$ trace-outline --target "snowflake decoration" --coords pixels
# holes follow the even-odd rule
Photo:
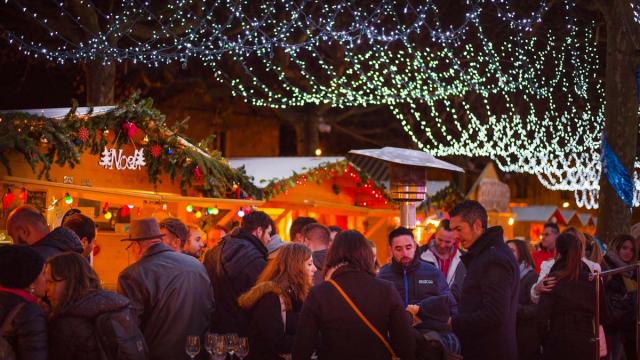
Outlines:
[[[83,143],[86,142],[89,136],[89,132],[87,128],[86,127],[82,127],[79,129],[78,136],[79,138]]]
[[[152,157],[157,158],[161,155],[162,151],[162,149],[160,145],[156,144],[152,146],[150,150],[150,155],[151,153]]]

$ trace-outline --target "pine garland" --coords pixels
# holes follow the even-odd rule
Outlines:
[[[164,114],[154,108],[152,99],[139,99],[138,94],[133,94],[128,100],[110,111],[93,116],[91,109],[87,115],[76,115],[77,104],[75,100],[71,109],[63,120],[59,120],[31,114],[17,112],[0,114],[0,161],[11,175],[8,153],[14,151],[22,154],[35,173],[38,166],[42,166],[37,178],[43,177],[50,181],[49,173],[53,164],[72,167],[78,164],[82,153],[88,151],[92,154],[100,154],[109,141],[107,131],[115,133],[113,146],[117,148],[127,144],[143,147],[149,182],[155,185],[161,181],[159,177],[165,174],[173,181],[180,176],[180,188],[184,194],[188,188],[195,187],[206,197],[235,197],[235,186],[239,186],[248,197],[261,198],[261,192],[253,184],[243,169],[232,169],[218,151],[207,151],[208,140],[198,146],[189,144],[188,139],[178,132],[187,124],[183,122],[170,128],[166,127]],[[154,146],[159,146],[161,150],[160,156],[153,156],[150,149]],[[142,136],[129,136],[129,130],[132,135],[142,131]]]
[[[302,185],[308,182],[314,182],[319,185],[324,181],[336,176],[342,175],[351,170],[357,175],[356,187],[370,186],[373,190],[378,191],[385,200],[389,201],[390,199],[384,185],[375,181],[371,178],[363,171],[344,160],[336,162],[325,162],[321,163],[315,168],[302,167],[303,173],[294,172],[291,176],[285,179],[277,178],[266,180],[261,180],[261,183],[265,183],[263,190],[264,199],[269,199],[279,194],[284,193],[295,186]],[[337,195],[341,191],[338,185],[332,184],[332,191]]]

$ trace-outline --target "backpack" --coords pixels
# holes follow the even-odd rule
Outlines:
[[[0,360],[14,360],[17,358],[13,348],[7,339],[7,338],[12,327],[12,323],[15,318],[24,305],[26,303],[22,302],[15,306],[7,315],[2,323],[0,330]]]
[[[120,311],[103,313],[96,317],[94,322],[97,341],[101,354],[101,360],[146,360],[148,356],[148,349],[143,335],[132,317],[129,309],[124,309]]]

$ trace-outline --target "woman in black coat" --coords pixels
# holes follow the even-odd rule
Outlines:
[[[8,332],[4,336],[17,360],[44,360],[48,358],[47,348],[46,315],[38,303],[38,298],[44,297],[46,293],[46,279],[44,273],[44,260],[38,253],[26,246],[5,245],[0,247],[0,324],[8,327]],[[3,359],[8,354],[2,354]]]
[[[533,303],[530,296],[531,287],[536,283],[538,275],[535,271],[535,265],[526,243],[522,240],[511,240],[506,243],[512,251],[519,265],[520,275],[516,329],[519,360],[533,360],[538,359],[540,355],[539,347],[540,347],[536,324],[537,304]]]
[[[64,253],[49,259],[46,272],[48,285],[48,294],[52,304],[52,312],[50,317],[49,332],[50,359],[61,360],[86,360],[108,358],[113,358],[115,351],[119,360],[139,360],[146,359],[147,351],[142,333],[139,331],[131,313],[129,300],[121,295],[100,289],[100,279],[83,256],[76,253]],[[117,332],[112,335],[110,329],[97,328],[98,324],[108,322],[112,318],[121,325],[112,329]],[[105,339],[99,340],[100,330],[104,331]]]
[[[605,282],[606,293],[609,306],[609,320],[605,330],[607,338],[609,352],[612,360],[622,359],[625,353],[628,360],[635,358],[635,333],[636,307],[635,290],[637,286],[636,272],[632,271],[614,275]],[[607,269],[614,269],[630,265],[635,262],[637,252],[635,239],[629,235],[618,235],[612,241],[604,258]]]
[[[373,253],[364,236],[356,231],[349,230],[338,234],[329,250],[325,265],[325,278],[335,281],[351,299],[361,312],[385,339],[396,355],[402,359],[414,359],[415,343],[411,327],[410,315],[406,311],[397,291],[392,283],[375,278]],[[391,359],[390,352],[385,345],[354,311],[332,283],[326,281],[312,288],[304,303],[298,327],[293,353],[293,360],[309,360],[315,349],[320,360],[331,359]]]
[[[592,340],[594,336],[594,323],[596,308],[596,295],[595,282],[591,278],[589,269],[581,260],[583,253],[582,243],[574,236],[568,233],[563,233],[556,240],[557,261],[550,271],[558,281],[552,291],[541,295],[538,312],[538,321],[539,333],[542,339],[543,359],[548,360],[585,359],[594,359],[596,354],[596,345]],[[606,322],[604,291],[600,292],[601,322]]]
[[[249,352],[247,360],[280,360],[286,355],[291,353],[296,332],[298,317],[304,300],[311,286],[316,269],[313,260],[311,250],[302,244],[292,243],[280,247],[275,258],[271,260],[259,277],[256,285],[239,298],[239,305],[248,313],[249,325]]]

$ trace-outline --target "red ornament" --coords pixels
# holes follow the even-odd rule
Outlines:
[[[87,141],[89,136],[89,132],[87,128],[85,127],[81,127],[78,132],[78,136],[79,138],[82,142],[86,142]]]
[[[11,205],[15,199],[15,196],[10,189],[9,189],[5,195],[3,196],[2,201],[3,210],[5,210],[6,211]]]
[[[133,123],[128,121],[124,123],[123,122],[122,128],[123,130],[127,135],[130,140],[135,135],[138,130],[137,126]]]
[[[156,144],[151,147],[150,154],[153,156],[151,157],[157,158],[161,155],[162,151],[162,149],[160,145]]]
[[[202,174],[203,176],[201,169],[200,170],[199,166],[196,166],[193,171],[195,177],[198,179],[202,178]]]

